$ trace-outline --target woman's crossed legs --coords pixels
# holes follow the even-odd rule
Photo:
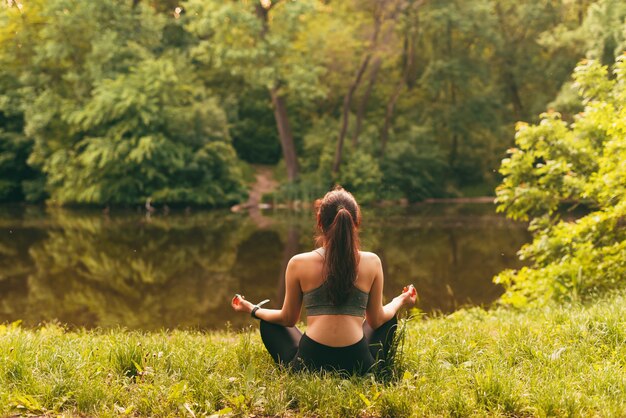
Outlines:
[[[261,320],[260,331],[263,343],[277,364],[290,367],[295,370],[308,369],[342,370],[362,374],[368,372],[373,365],[380,362],[385,363],[388,359],[397,326],[397,319],[395,316],[374,331],[364,320],[363,329],[364,339],[350,346],[344,347],[332,347],[321,344],[311,339],[295,327],[286,327]]]

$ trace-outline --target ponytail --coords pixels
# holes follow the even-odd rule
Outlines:
[[[332,223],[325,234],[325,242],[326,250],[324,264],[324,270],[327,284],[328,296],[335,306],[343,304],[346,300],[354,284],[356,279],[359,260],[359,243],[357,225],[350,211],[343,206],[339,204],[336,214]]]

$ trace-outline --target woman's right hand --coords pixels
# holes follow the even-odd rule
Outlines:
[[[249,313],[251,312],[254,306],[251,302],[247,301],[244,296],[237,294],[236,294],[231,301],[231,305],[235,311]]]

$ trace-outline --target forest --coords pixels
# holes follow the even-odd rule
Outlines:
[[[225,207],[245,200],[254,164],[272,165],[283,190],[319,194],[335,183],[342,184],[364,202],[403,199],[413,203],[427,198],[492,195],[503,174],[499,172],[500,163],[514,143],[517,122],[538,123],[542,112],[557,108],[564,121],[572,122],[585,105],[570,74],[582,58],[610,66],[624,51],[626,5],[620,0],[435,0],[300,0],[296,1],[138,0],[3,0],[0,7],[0,202],[46,202],[51,205],[137,205],[149,198],[156,204]]]

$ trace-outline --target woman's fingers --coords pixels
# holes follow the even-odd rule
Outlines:
[[[404,286],[402,293],[404,296],[406,293],[406,297],[411,304],[415,304],[415,303],[417,299],[417,291],[414,285],[410,284],[411,285]]]
[[[236,310],[240,310],[242,308],[243,302],[245,299],[245,297],[239,294],[235,294],[231,302],[232,307]]]
[[[404,286],[402,293],[410,292],[408,293],[412,296],[413,296],[417,294],[417,292],[413,284],[411,284],[407,286]]]

